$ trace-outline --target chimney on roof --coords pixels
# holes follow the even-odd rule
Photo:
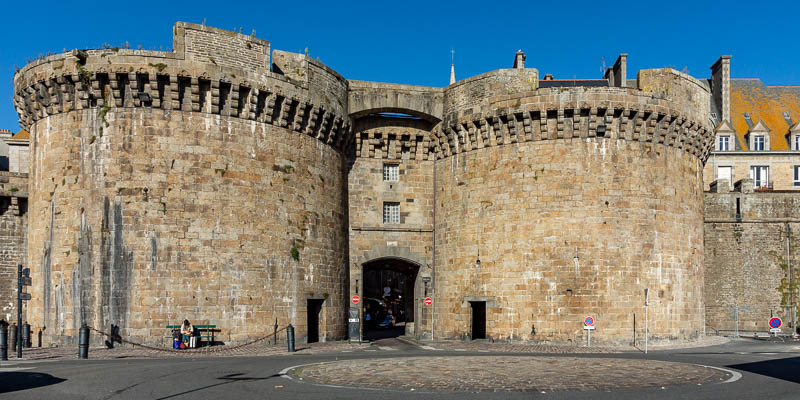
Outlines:
[[[544,80],[548,81],[546,80],[554,80],[554,78],[553,74],[547,73],[546,75],[545,73]]]
[[[627,53],[621,53],[617,59],[613,67],[608,68],[605,73],[604,78],[608,80],[609,87],[626,87],[627,85],[626,74],[627,76]]]
[[[731,122],[730,107],[730,55],[723,55],[711,66],[712,74],[711,83],[712,101],[721,114],[721,119],[727,121]]]
[[[513,63],[513,68],[518,69],[524,69],[525,67],[525,61],[526,57],[524,53],[521,49],[519,50],[518,50],[515,56],[514,65]]]

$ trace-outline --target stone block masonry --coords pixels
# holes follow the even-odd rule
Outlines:
[[[422,338],[467,339],[479,334],[493,340],[575,343],[584,341],[581,321],[589,314],[597,320],[596,342],[623,345],[643,338],[644,288],[650,289],[651,341],[694,340],[705,333],[704,279],[719,280],[703,271],[709,256],[703,233],[703,169],[713,145],[709,107],[718,96],[706,82],[667,68],[640,71],[635,82],[625,82],[626,57],[621,57],[607,82],[565,86],[553,81],[541,88],[537,69],[522,66],[492,71],[439,88],[348,80],[309,56],[271,49],[271,44],[254,36],[178,22],[173,29],[174,52],[115,49],[74,51],[48,57],[24,67],[14,77],[14,104],[30,137],[30,212],[26,255],[35,283],[29,313],[34,329],[46,328],[46,342],[72,342],[82,322],[101,328],[114,323],[132,340],[159,343],[165,325],[187,320],[218,325],[225,343],[240,343],[268,333],[274,322],[296,325],[298,338],[312,338],[316,321],[321,341],[344,337],[350,296],[364,293],[365,275],[381,270],[403,275],[404,312],[414,317],[406,332]],[[319,318],[307,313],[323,300]],[[422,306],[425,297],[433,297],[433,307]]]
[[[0,318],[8,322],[16,321],[17,303],[17,264],[26,265],[26,260],[27,206],[27,174],[22,174],[0,171]]]
[[[800,242],[797,238],[800,231],[800,199],[795,192],[748,192],[720,190],[705,193],[705,240],[707,248],[705,259],[706,324],[711,329],[729,334],[737,329],[742,332],[765,332],[769,330],[768,321],[773,315],[783,318],[785,332],[791,332],[792,292],[794,292],[794,306],[798,305],[797,279],[800,275],[798,264],[800,257]],[[752,181],[746,179],[742,185],[752,185]],[[794,268],[794,277],[790,272],[789,268]],[[790,233],[787,241],[787,226]],[[736,323],[738,313],[738,328]]]
[[[46,327],[46,342],[73,342],[81,323],[103,328],[115,323],[131,340],[159,344],[166,325],[189,319],[195,323],[216,324],[222,331],[219,340],[235,344],[267,334],[275,323],[296,325],[300,341],[306,336],[307,299],[325,300],[319,318],[320,338],[327,341],[345,336],[346,218],[345,153],[351,132],[347,115],[334,112],[347,103],[346,81],[333,74],[326,80],[341,83],[324,92],[309,89],[325,70],[316,71],[307,81],[294,81],[266,69],[266,60],[244,53],[241,60],[225,52],[252,46],[253,53],[266,54],[266,42],[199,26],[177,24],[176,41],[183,40],[182,52],[166,53],[124,50],[80,51],[54,56],[27,67],[15,75],[17,109],[32,138],[31,195],[28,255],[34,280],[31,322],[35,329]]]

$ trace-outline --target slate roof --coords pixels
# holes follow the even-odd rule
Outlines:
[[[790,150],[785,136],[789,131],[791,126],[784,117],[783,113],[788,112],[793,123],[800,121],[800,86],[766,86],[758,79],[731,79],[731,120],[733,127],[736,132],[740,147],[746,149],[747,143],[744,138],[750,129],[743,113],[749,113],[754,126],[761,120],[770,130],[770,140],[771,150]]]

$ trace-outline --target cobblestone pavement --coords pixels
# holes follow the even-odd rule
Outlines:
[[[295,379],[330,385],[371,388],[424,391],[521,392],[585,391],[664,387],[684,385],[702,385],[723,381],[731,375],[716,369],[695,365],[658,361],[602,358],[496,356],[467,356],[463,357],[414,357],[404,358],[342,361],[305,366],[292,370],[289,375]]]
[[[630,351],[643,351],[644,343],[640,343],[637,347],[629,346],[608,347],[600,346],[587,347],[583,345],[558,345],[492,342],[484,341],[455,341],[421,342],[413,340],[403,339],[428,349],[458,351],[496,352],[503,353],[535,353],[558,354],[599,354],[616,353]],[[717,336],[707,336],[697,341],[680,343],[661,344],[649,345],[649,350],[669,350],[710,346],[723,344],[729,342],[728,338]]]
[[[104,347],[91,347],[89,353],[89,359],[153,358],[182,358],[215,357],[256,356],[265,356],[284,355],[288,354],[287,343],[272,344],[257,343],[233,349],[226,346],[216,346],[205,348],[175,351],[166,348],[162,351],[135,346],[126,345],[122,346],[118,345],[111,349]],[[60,360],[77,359],[78,345],[66,347],[33,348],[23,349],[23,360]],[[339,342],[326,342],[307,344],[296,344],[296,350],[298,354],[316,354],[334,352],[353,351],[366,348],[368,344],[349,343],[345,341]],[[16,353],[9,349],[9,361],[17,360]]]

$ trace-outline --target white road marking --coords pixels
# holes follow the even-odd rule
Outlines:
[[[420,348],[427,350],[438,350],[435,348],[430,346],[422,345],[424,346],[420,346]]]
[[[696,364],[696,365],[708,368],[710,368],[722,371],[728,373],[732,375],[728,380],[722,382],[723,384],[736,382],[742,378],[742,374],[738,372],[731,370],[723,368],[711,366]]]
[[[14,372],[18,371],[25,370],[33,369],[35,367],[16,367],[14,368],[0,368],[0,373],[5,372]]]
[[[390,351],[397,350],[397,349],[392,347],[386,346],[378,346],[378,349],[386,351]]]

